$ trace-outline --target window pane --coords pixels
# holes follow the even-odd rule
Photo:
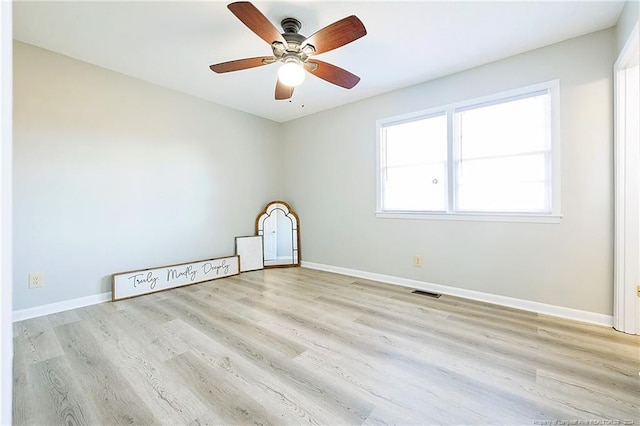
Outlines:
[[[446,172],[447,150],[447,125],[446,114],[423,119],[387,126],[383,129],[384,157],[385,166],[383,185],[383,206],[384,210],[429,211],[446,211]]]
[[[545,154],[528,155],[479,160],[461,161],[459,168],[459,180],[457,206],[459,210],[470,211],[527,212],[545,212],[548,208],[545,177]]]
[[[401,166],[429,162],[437,162],[446,161],[447,154],[446,115],[438,116],[385,127],[386,147],[386,163],[387,167]]]
[[[545,155],[541,153],[539,154],[525,155],[508,157],[492,158],[477,160],[462,160],[459,164],[459,185],[475,183],[482,184],[493,184],[509,181],[515,183],[538,181],[545,181]]]
[[[549,93],[528,98],[462,111],[456,113],[460,144],[460,158],[465,159],[516,154],[520,153],[542,151],[547,150],[549,145],[548,130]]]
[[[458,207],[461,211],[494,212],[546,212],[545,206],[546,190],[544,182],[529,182],[531,183],[513,184],[508,183],[492,185],[475,183],[458,187],[459,202]]]
[[[550,213],[550,183],[545,182],[550,175],[547,162],[550,145],[549,110],[550,94],[545,94],[456,112],[457,136],[458,149],[457,162],[456,209],[462,211],[501,212],[523,212]]]
[[[446,207],[445,170],[445,162],[416,166],[396,167],[387,169],[387,177],[385,185],[385,191],[384,208],[390,210],[427,211],[444,211]]]

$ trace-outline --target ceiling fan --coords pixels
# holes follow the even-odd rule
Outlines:
[[[275,100],[283,100],[291,98],[295,87],[303,82],[306,71],[326,81],[350,90],[360,81],[359,77],[337,66],[312,58],[313,56],[333,50],[363,37],[367,32],[362,22],[354,15],[342,19],[318,31],[308,38],[300,34],[301,23],[293,18],[286,18],[281,21],[282,33],[249,1],[233,2],[226,7],[251,30],[272,46],[273,55],[235,60],[211,65],[210,69],[217,73],[223,73],[257,67],[278,62],[284,63],[279,70],[275,91]]]

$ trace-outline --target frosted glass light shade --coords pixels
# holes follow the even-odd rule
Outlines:
[[[278,71],[278,78],[281,83],[288,86],[293,87],[300,85],[304,80],[305,76],[305,72],[301,65],[294,62],[287,62],[280,67]]]

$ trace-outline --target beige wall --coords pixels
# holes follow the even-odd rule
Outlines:
[[[110,273],[234,254],[234,237],[253,234],[255,217],[268,200],[280,198],[280,177],[273,174],[278,168],[278,124],[172,91],[26,44],[14,42],[14,311],[22,309],[110,292]],[[44,273],[44,288],[26,289],[29,272]]]
[[[615,57],[615,33],[609,29],[516,56],[460,73],[283,124],[282,132],[284,160],[283,195],[299,213],[301,220],[303,260],[316,263],[417,280],[610,315],[612,311],[612,67]],[[564,216],[560,224],[545,224],[378,219],[374,215],[376,204],[376,139],[375,120],[559,78],[561,89],[562,212]],[[411,266],[414,254],[425,257],[422,269]]]

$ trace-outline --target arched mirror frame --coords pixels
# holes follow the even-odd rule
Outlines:
[[[276,211],[280,210],[284,213],[285,217],[289,219],[292,225],[292,259],[291,263],[275,264],[270,265],[265,262],[264,264],[264,268],[276,268],[300,266],[301,262],[300,237],[300,223],[298,215],[296,214],[286,202],[279,200],[268,202],[263,210],[258,216],[256,220],[256,235],[263,236],[263,242],[264,240],[264,221]]]

